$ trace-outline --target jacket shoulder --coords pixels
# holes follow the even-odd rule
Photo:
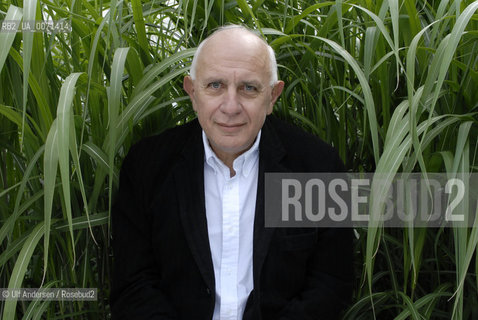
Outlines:
[[[313,171],[322,172],[338,172],[345,171],[344,165],[336,149],[318,137],[292,124],[282,120],[274,116],[268,116],[268,123],[273,129],[280,141],[285,151],[287,163],[297,164],[296,169],[305,172]]]
[[[168,159],[177,157],[185,147],[188,141],[196,134],[200,134],[200,128],[196,119],[188,123],[168,129],[157,135],[146,137],[140,140],[131,147],[124,161],[139,161],[144,166],[155,165],[159,162],[169,161]]]
[[[200,139],[200,135],[201,129],[196,119],[186,124],[169,129],[157,135],[144,138],[139,141],[131,147],[122,163],[120,181],[123,180],[122,176],[127,175],[131,178],[148,186],[154,185],[156,181],[163,179],[179,161],[184,149],[188,148],[188,145],[192,145],[192,139]]]

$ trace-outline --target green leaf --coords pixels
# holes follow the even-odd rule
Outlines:
[[[20,140],[23,141],[24,127],[25,125],[26,109],[28,98],[28,79],[30,74],[31,58],[32,60],[33,42],[34,32],[22,30],[23,38],[23,69],[24,73],[23,82],[23,109],[22,131]],[[27,22],[31,24],[35,20],[36,16],[36,10],[37,0],[24,0],[23,3],[24,17],[23,21]]]
[[[333,41],[320,37],[312,36],[315,38],[325,42],[330,46],[351,65],[360,83],[363,92],[365,103],[365,107],[369,121],[375,160],[377,164],[378,162],[380,153],[380,149],[378,137],[378,124],[375,111],[375,106],[372,93],[370,87],[366,78],[362,70],[355,59],[343,48],[339,45]]]
[[[16,32],[0,32],[0,74],[3,67],[6,59],[8,55],[16,35]],[[16,21],[20,23],[22,16],[22,10],[14,5],[10,5],[4,20],[11,21]]]
[[[26,240],[18,257],[15,263],[10,279],[8,286],[9,289],[17,289],[22,287],[23,280],[29,263],[33,253],[40,239],[43,235],[45,230],[45,226],[44,222],[41,222],[33,229]],[[13,298],[5,301],[3,313],[3,320],[11,320],[15,319],[15,310],[17,302],[17,298]]]
[[[142,8],[142,4],[140,0],[132,0],[131,5],[132,5],[133,17],[138,41],[140,46],[143,51],[143,53],[147,60],[147,62],[151,62],[151,59],[149,55],[149,48],[148,41],[146,37],[146,32],[145,28],[144,17]]]
[[[57,120],[54,120],[47,137],[45,145],[44,164],[44,216],[44,231],[45,235],[44,240],[44,272],[43,277],[45,277],[47,268],[49,247],[51,219],[53,208],[53,200],[56,183],[56,177],[59,159],[58,144],[58,135]]]
[[[130,48],[119,48],[115,53],[112,68],[112,72],[110,82],[110,91],[108,102],[108,144],[107,153],[108,157],[109,177],[109,210],[111,210],[113,191],[113,176],[114,162],[116,150],[116,142],[118,134],[117,121],[118,123],[118,116],[120,108],[120,101],[122,90],[122,79],[125,66],[125,62]]]
[[[75,134],[71,129],[73,113],[72,115],[72,104],[75,93],[75,86],[78,79],[83,73],[73,73],[67,77],[61,89],[57,111],[57,132],[58,139],[57,141],[56,152],[58,152],[58,161],[60,170],[60,174],[62,183],[63,197],[66,209],[66,215],[69,223],[71,224],[72,220],[71,198],[70,191],[70,164],[69,160],[70,142],[70,134]],[[70,228],[71,243],[74,244],[74,238],[73,229]],[[48,253],[48,247],[45,245],[45,271],[47,266],[46,254]],[[73,261],[76,261],[75,247],[73,244]],[[49,231],[45,233],[45,239],[49,238]],[[51,170],[54,171],[56,176],[56,170]],[[47,227],[50,227],[48,223]]]

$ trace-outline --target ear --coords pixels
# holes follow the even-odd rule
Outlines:
[[[186,92],[189,96],[193,106],[193,108],[196,112],[195,108],[194,97],[194,86],[192,78],[189,76],[185,76],[184,79],[183,83],[183,87]]]
[[[271,98],[270,105],[267,111],[267,114],[271,114],[273,109],[273,107],[284,88],[284,82],[279,80],[274,85],[271,92]]]

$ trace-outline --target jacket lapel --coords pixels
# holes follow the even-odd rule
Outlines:
[[[184,233],[192,254],[203,277],[210,290],[214,293],[215,285],[214,272],[208,236],[206,212],[205,207],[204,184],[204,151],[201,136],[201,128],[197,122],[190,138],[186,144],[182,152],[182,158],[178,164],[179,170],[175,170],[175,185],[179,200],[180,217],[184,228]]]
[[[259,287],[261,270],[268,251],[268,250],[275,228],[265,228],[265,213],[264,202],[265,192],[264,188],[265,182],[265,172],[282,172],[287,171],[285,167],[281,165],[281,161],[285,155],[285,151],[268,118],[262,128],[261,139],[259,146],[259,166],[258,185],[254,225],[253,248],[253,268],[254,288],[255,292]]]

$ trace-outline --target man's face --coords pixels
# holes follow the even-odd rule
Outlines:
[[[197,113],[200,124],[205,132],[212,148],[220,159],[233,159],[250,148],[263,124],[266,116],[272,112],[273,105],[283,89],[283,82],[279,81],[274,86],[270,86],[270,79],[269,60],[267,48],[258,38],[243,31],[233,29],[220,32],[208,41],[203,48],[197,62],[196,77],[194,81],[189,77],[184,78],[184,87],[191,99],[193,108]]]

